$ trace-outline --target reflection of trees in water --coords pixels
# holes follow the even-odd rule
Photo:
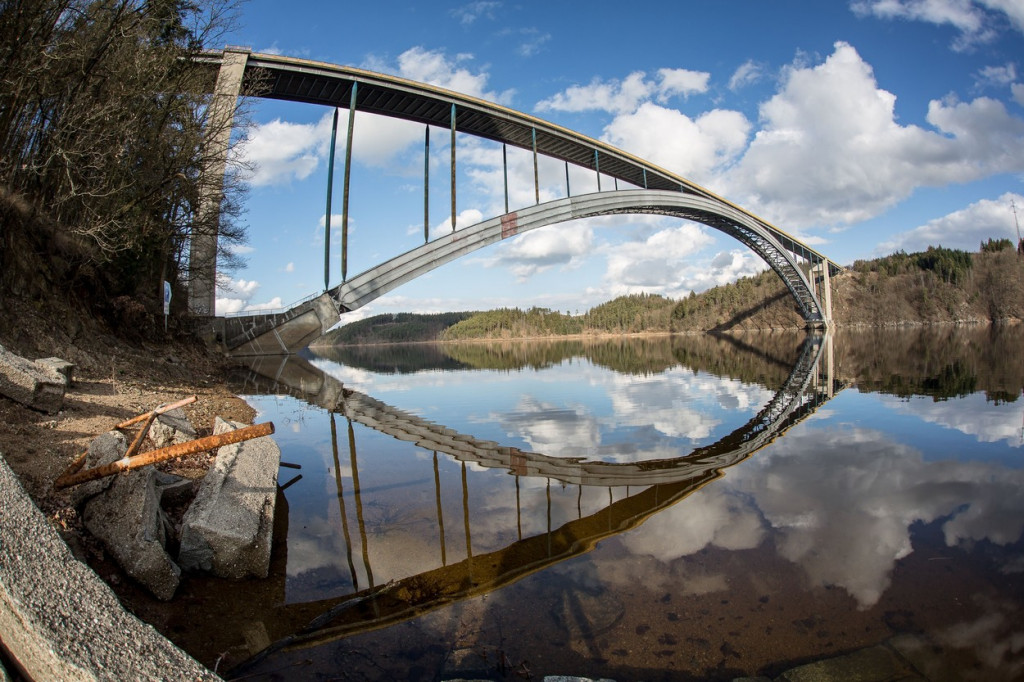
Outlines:
[[[451,344],[419,344],[358,347],[318,347],[312,350],[313,355],[349,366],[384,373],[405,373],[441,369],[516,370],[548,368],[578,358],[584,358],[596,365],[622,374],[639,375],[658,374],[679,366],[748,382],[776,387],[782,384],[799,355],[800,347],[806,335],[802,332],[751,334],[735,337],[724,335],[680,335],[670,336],[488,341]]]
[[[907,397],[913,395],[927,395],[938,400],[968,395],[983,390],[988,399],[1000,402],[1014,402],[1024,387],[1024,353],[1021,349],[1024,333],[1020,326],[984,325],[971,327],[933,326],[915,328],[843,330],[835,337],[837,374],[854,379],[862,389]]]
[[[403,344],[397,343],[368,346],[349,345],[327,346],[319,346],[305,350],[302,355],[323,358],[347,366],[363,369],[381,374],[404,374],[432,370],[461,370],[470,368],[449,354],[438,344]]]

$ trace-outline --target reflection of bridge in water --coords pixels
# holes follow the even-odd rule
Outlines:
[[[270,637],[278,640],[271,650],[295,646],[310,646],[355,633],[385,627],[459,600],[482,595],[557,563],[591,550],[600,540],[633,528],[723,475],[723,470],[751,456],[832,398],[837,387],[832,375],[831,338],[808,336],[788,378],[756,416],[712,445],[699,448],[684,457],[628,463],[613,463],[561,458],[480,440],[417,417],[361,393],[343,388],[340,383],[298,357],[258,360],[237,390],[244,392],[290,393],[330,411],[337,496],[354,592],[344,597],[278,607],[265,622]],[[365,524],[353,421],[432,452],[441,566],[380,585],[374,583]],[[467,464],[504,469],[514,476],[516,491],[517,540],[501,549],[474,555],[468,498]],[[462,462],[462,530],[465,535],[465,559],[448,563],[438,457],[440,452]],[[608,488],[608,505],[584,516],[582,504],[577,503],[577,518],[552,529],[551,480],[578,487],[581,501],[584,487]],[[547,531],[523,538],[519,484],[523,476],[547,479]],[[347,507],[344,494],[335,413],[346,417],[354,510]],[[360,538],[358,551],[349,533],[349,518],[354,513]],[[354,553],[361,554],[365,586],[361,587]],[[626,496],[615,501],[611,489],[625,486]]]

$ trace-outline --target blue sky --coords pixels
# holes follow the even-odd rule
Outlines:
[[[975,250],[984,238],[1017,236],[1011,200],[1024,219],[1024,0],[922,0],[646,2],[634,10],[615,2],[441,2],[308,3],[250,0],[226,42],[268,52],[396,74],[495,101],[605,141],[697,182],[802,239],[843,265],[902,249],[912,251],[935,245]],[[515,237],[444,266],[343,317],[344,322],[383,312],[431,312],[538,306],[575,313],[625,293],[646,292],[678,297],[763,270],[766,265],[741,245],[713,229],[674,218],[621,216],[561,224]],[[255,126],[238,152],[253,166],[245,219],[249,232],[245,269],[225,274],[218,296],[218,313],[283,306],[322,290],[327,170],[332,110],[310,105],[255,100],[246,104]],[[423,126],[357,113],[354,124],[348,259],[349,277],[423,243]],[[469,225],[504,211],[500,144],[458,136],[458,226]],[[431,238],[450,231],[447,130],[431,135]],[[332,218],[331,287],[341,282],[340,249],[341,182],[347,111],[341,109]],[[509,149],[510,209],[533,204],[532,158],[528,152]],[[565,196],[565,170],[560,161],[540,165],[541,200]],[[574,195],[597,190],[593,171],[578,169],[569,180]]]

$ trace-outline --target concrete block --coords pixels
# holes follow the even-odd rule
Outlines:
[[[194,440],[199,436],[182,408],[177,408],[157,416],[150,426],[148,434],[153,443],[155,448],[161,448]]]
[[[123,458],[128,448],[128,444],[125,435],[117,431],[111,431],[94,438],[88,448],[86,460],[83,468],[88,469],[108,464]],[[73,506],[81,509],[85,502],[109,488],[114,481],[114,477],[103,477],[71,488],[71,497]]]
[[[52,357],[35,360],[35,364],[42,367],[50,369],[55,371],[64,377],[66,386],[73,386],[73,372],[76,365],[60,358]]]
[[[7,351],[0,345],[0,394],[36,410],[54,414],[61,409],[66,388],[64,376],[47,365],[40,365]]]
[[[113,481],[109,488],[86,502],[83,512],[83,523],[92,534],[103,542],[104,546],[126,573],[143,585],[159,599],[170,600],[179,585],[181,571],[165,550],[168,522],[160,504],[161,494],[156,485],[157,471],[151,466],[111,476]]]
[[[183,518],[179,564],[187,570],[205,570],[224,578],[267,577],[269,567],[280,455],[280,449],[269,436],[220,447],[214,464],[201,483],[195,500]],[[244,425],[216,418],[214,433],[221,433],[239,428]]]

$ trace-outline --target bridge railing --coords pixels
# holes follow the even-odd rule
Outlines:
[[[282,307],[272,308],[256,308],[226,313],[221,317],[231,318],[244,317],[263,315],[273,315],[288,312],[296,307],[313,300],[320,296],[325,292],[319,291],[297,300]]]

